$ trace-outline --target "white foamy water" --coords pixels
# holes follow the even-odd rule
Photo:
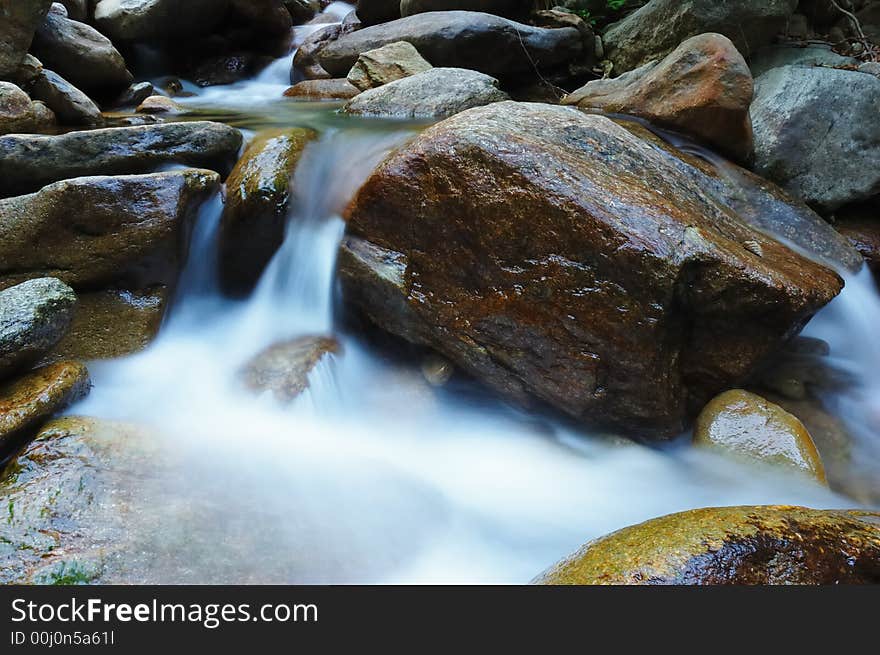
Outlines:
[[[158,339],[145,352],[117,361],[92,364],[94,390],[71,412],[153,425],[180,473],[161,477],[161,518],[132,515],[128,527],[143,552],[153,553],[145,580],[164,582],[386,583],[525,582],[589,539],[650,518],[695,507],[744,504],[802,504],[819,508],[856,505],[803,478],[740,464],[678,444],[659,450],[578,433],[552,420],[516,412],[470,386],[453,384],[439,391],[425,382],[417,362],[397,360],[341,328],[334,314],[336,252],[343,232],[341,209],[383,154],[411,136],[407,130],[330,129],[308,147],[293,182],[298,195],[291,212],[286,239],[249,300],[227,301],[217,292],[215,242],[220,200],[207,204],[198,225],[177,302]],[[254,397],[239,385],[236,372],[253,354],[274,343],[300,335],[336,333],[343,352],[312,372],[310,389],[289,408],[269,397]],[[849,321],[864,306],[879,307],[876,293],[851,281],[842,297],[816,320],[810,330],[829,341],[838,357],[864,369],[874,317],[867,314],[863,332]],[[876,388],[864,388],[869,400],[879,397]]]

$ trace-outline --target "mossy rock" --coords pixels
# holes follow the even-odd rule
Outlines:
[[[288,212],[293,192],[291,180],[295,169],[307,144],[316,137],[316,132],[303,128],[293,128],[260,132],[248,146],[227,180],[227,200],[221,220],[219,239],[220,251],[221,280],[225,289],[234,294],[246,293],[255,285],[266,265],[283,242]]]
[[[699,415],[694,427],[694,445],[721,449],[737,456],[775,465],[784,466],[807,474],[824,484],[826,480],[823,462],[810,434],[798,418],[777,405],[755,394],[743,390],[735,389],[723,393],[711,400]]]
[[[880,584],[880,513],[855,510],[819,510],[789,506],[743,506],[697,509],[657,518],[621,530],[588,543],[579,551],[542,574],[535,582],[541,584],[593,585],[597,584],[632,585],[683,584],[689,585],[754,584]]]

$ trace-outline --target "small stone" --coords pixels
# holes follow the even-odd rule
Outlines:
[[[188,110],[168,97],[159,95],[154,95],[144,99],[136,109],[136,113],[159,114],[177,114],[186,113]]]
[[[270,391],[279,402],[291,402],[308,388],[308,377],[312,370],[328,356],[336,355],[341,351],[337,341],[331,337],[316,336],[314,337],[303,337],[271,346],[254,357],[244,368],[241,373],[242,380],[247,388],[256,392]]]
[[[824,466],[810,434],[800,421],[780,407],[755,394],[742,390],[732,390],[719,395],[707,404],[698,417],[694,427],[694,445],[716,447],[747,458],[767,463],[783,465],[807,473],[822,483],[826,483]]]

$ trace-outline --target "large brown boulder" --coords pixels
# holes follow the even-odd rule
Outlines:
[[[133,282],[137,286],[173,283],[185,258],[192,223],[202,202],[218,190],[220,176],[208,170],[186,169],[178,171],[135,176],[77,178],[52,184],[33,194],[0,200],[0,290],[34,277],[55,277],[77,289],[93,289],[119,280]]]
[[[709,33],[688,39],[659,63],[651,63],[618,78],[590,82],[566,97],[562,103],[606,112],[635,115],[658,125],[694,135],[709,145],[738,160],[747,160],[753,150],[753,137],[749,109],[753,96],[753,80],[748,66],[732,42],[723,35]]]
[[[657,518],[616,532],[586,544],[581,550],[544,573],[535,581],[541,584],[574,585],[638,585],[683,584],[687,585],[880,584],[880,513],[854,510],[818,510],[788,506],[746,506],[697,509]]]
[[[709,195],[685,172],[683,163],[606,118],[559,106],[505,102],[466,111],[430,128],[383,163],[372,174],[348,208],[349,235],[341,254],[340,273],[346,298],[388,331],[439,350],[456,364],[506,396],[524,402],[536,397],[580,419],[598,421],[646,435],[671,435],[714,394],[740,380],[839,292],[843,283],[833,271],[808,260],[754,228]]]
[[[28,51],[35,31],[52,5],[52,0],[0,0],[0,64],[0,79],[8,79],[15,73]]]
[[[237,294],[250,291],[257,282],[264,269],[283,241],[292,194],[292,176],[306,145],[317,136],[314,131],[304,128],[292,128],[284,130],[268,130],[257,135],[249,145],[227,180],[227,197],[219,229],[220,267],[221,282],[226,291]]]

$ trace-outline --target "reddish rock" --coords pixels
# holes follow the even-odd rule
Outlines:
[[[337,101],[348,100],[359,94],[360,90],[344,78],[336,78],[332,79],[316,79],[299,82],[285,91],[284,96],[300,100],[317,101]]]
[[[563,104],[576,105],[580,108],[639,116],[657,125],[692,134],[736,160],[747,160],[754,148],[749,109],[753,96],[753,80],[746,62],[729,39],[719,34],[703,34],[688,39],[659,63],[651,63],[617,78],[590,82],[565,98]]]

